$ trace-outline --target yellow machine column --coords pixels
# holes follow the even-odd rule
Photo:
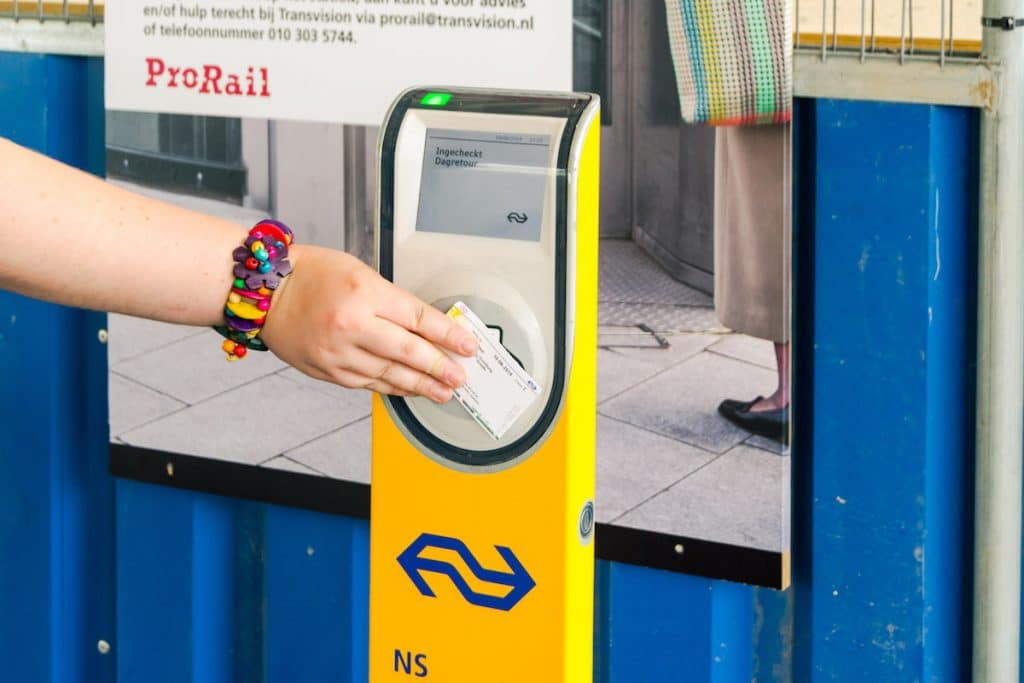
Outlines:
[[[398,97],[382,127],[379,147],[378,266],[382,275],[443,310],[464,301],[540,387],[539,396],[499,439],[486,432],[456,400],[442,407],[423,399],[375,398],[373,409],[370,632],[370,680],[376,683],[414,679],[452,683],[550,683],[592,680],[593,556],[598,271],[599,101],[595,95],[417,88]]]

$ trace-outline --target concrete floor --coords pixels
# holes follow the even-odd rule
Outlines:
[[[669,278],[631,242],[602,242],[602,281],[598,360],[598,444],[597,513],[598,521],[774,551],[789,549],[789,451],[734,427],[717,415],[716,406],[725,397],[745,399],[774,390],[774,361],[770,343],[723,331],[715,320],[709,298]],[[134,445],[369,483],[369,395],[309,379],[268,354],[252,354],[242,363],[227,364],[220,349],[221,338],[212,331],[112,315],[109,322],[111,440]],[[246,433],[223,420],[239,404],[248,405],[272,400],[278,417],[270,427]],[[261,217],[256,211],[163,194],[166,198],[249,224]]]

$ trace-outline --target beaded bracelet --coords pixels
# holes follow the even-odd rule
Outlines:
[[[229,361],[239,360],[247,355],[247,350],[268,351],[266,344],[259,338],[274,293],[283,278],[291,272],[291,264],[287,259],[289,247],[293,240],[293,233],[285,224],[271,220],[265,220],[252,227],[242,247],[236,248],[232,255],[235,262],[233,273],[235,278],[224,309],[224,325],[213,328],[227,339],[221,344]]]

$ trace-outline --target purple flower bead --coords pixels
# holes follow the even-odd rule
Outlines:
[[[243,333],[253,331],[261,327],[253,321],[235,317],[227,320],[228,326],[232,329]]]

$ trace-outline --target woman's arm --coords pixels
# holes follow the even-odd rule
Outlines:
[[[245,239],[246,231],[237,225],[128,192],[102,180],[0,139],[0,256],[0,287],[46,301],[191,325],[217,325],[231,281],[231,251]]]
[[[232,251],[243,242],[247,232],[238,225],[128,192],[0,138],[0,288],[62,304],[197,326],[219,325],[232,278]],[[477,348],[472,336],[435,309],[389,283],[351,255],[298,244],[288,250],[293,272],[277,290],[261,337],[278,356],[309,375],[351,387],[362,387],[386,393],[421,394],[445,402],[464,380],[464,371],[434,345],[470,356]]]

